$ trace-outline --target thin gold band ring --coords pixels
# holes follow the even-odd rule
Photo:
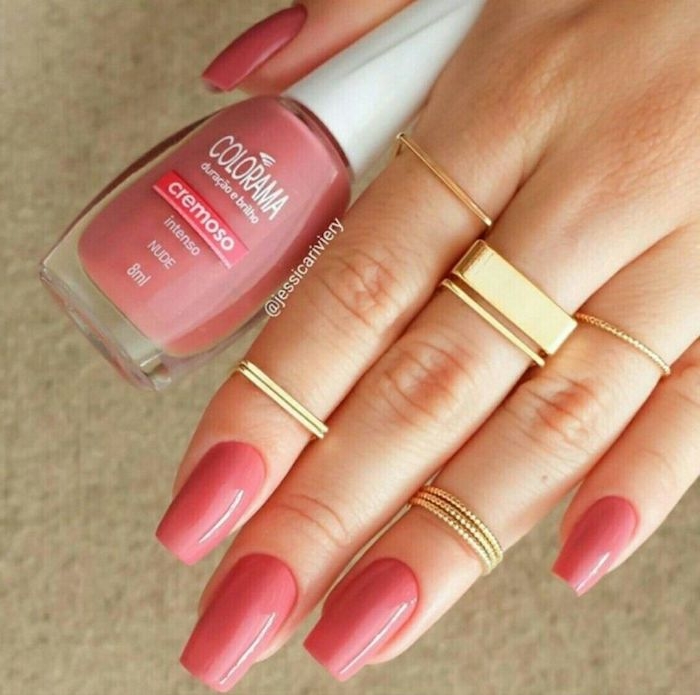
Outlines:
[[[407,148],[430,170],[432,174],[456,196],[458,200],[482,221],[487,228],[491,228],[493,224],[493,220],[476,202],[473,198],[450,177],[441,166],[436,163],[422,148],[405,133],[399,133],[397,136],[398,146],[397,155],[403,146]]]
[[[586,313],[579,312],[575,314],[575,319],[581,323],[585,323],[606,332],[630,345],[648,358],[658,366],[665,377],[670,376],[672,371],[670,365],[657,353],[642,342],[632,336],[622,329],[600,318]]]
[[[235,371],[241,374],[311,433],[316,439],[323,439],[328,431],[328,426],[313,414],[259,368],[249,360],[242,360]]]

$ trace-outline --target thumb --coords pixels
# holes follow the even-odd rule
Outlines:
[[[407,5],[411,0],[305,0],[277,12],[262,20],[239,36],[216,57],[202,75],[205,82],[217,91],[228,91],[240,86],[253,93],[279,91],[295,81]]]

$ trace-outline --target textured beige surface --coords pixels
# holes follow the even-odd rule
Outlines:
[[[1,109],[0,114],[2,265],[0,299],[2,507],[0,693],[8,695],[177,695],[206,692],[180,670],[176,658],[193,620],[198,593],[218,557],[191,570],[179,565],[156,545],[151,533],[168,499],[174,467],[202,407],[226,371],[226,357],[162,396],[141,393],[122,383],[54,306],[37,281],[36,262],[85,201],[126,163],[169,132],[220,103],[197,85],[198,69],[242,27],[278,3],[236,1],[0,0]],[[387,667],[369,669],[345,686],[336,684],[302,652],[299,639],[249,676],[240,693],[314,695],[323,693],[485,695],[696,694],[700,677],[700,542],[699,538],[700,489],[696,487],[641,552],[581,602],[547,573],[556,549],[556,517],[519,545],[492,577],[482,582],[410,652]]]

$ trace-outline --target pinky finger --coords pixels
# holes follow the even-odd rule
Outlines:
[[[565,514],[562,525],[563,546],[552,571],[569,584],[579,596],[591,589],[603,576],[626,560],[660,525],[700,473],[700,339],[675,364],[673,374],[659,385],[627,430],[587,476]]]

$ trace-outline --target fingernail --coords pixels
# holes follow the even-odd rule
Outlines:
[[[618,497],[606,497],[596,502],[575,525],[564,545],[552,569],[554,573],[569,584],[579,596],[591,589],[605,574],[629,543],[637,525],[637,515],[632,505],[625,499]]]
[[[167,510],[156,531],[156,536],[163,545],[186,564],[194,564],[220,543],[234,527],[259,489],[264,479],[265,469],[262,457],[254,447],[241,442],[222,442],[211,448],[200,461]]]
[[[358,672],[369,660],[409,619],[416,606],[418,594],[418,584],[412,571],[403,563],[394,559],[383,559],[374,562],[345,586],[340,586],[329,598],[321,618],[304,642],[306,650],[338,680],[345,681]]]
[[[217,90],[224,91],[232,90],[254,71],[290,42],[299,33],[305,22],[307,13],[303,5],[297,4],[290,8],[282,10],[268,17],[250,28],[237,38],[220,53],[204,71],[202,78],[208,85]]]
[[[271,556],[258,554],[244,557],[236,563],[222,582],[206,610],[199,620],[181,656],[181,663],[191,674],[218,692],[226,692],[232,688],[255,662],[257,656],[269,643],[293,608],[297,594],[296,584],[291,571],[283,562]]]

